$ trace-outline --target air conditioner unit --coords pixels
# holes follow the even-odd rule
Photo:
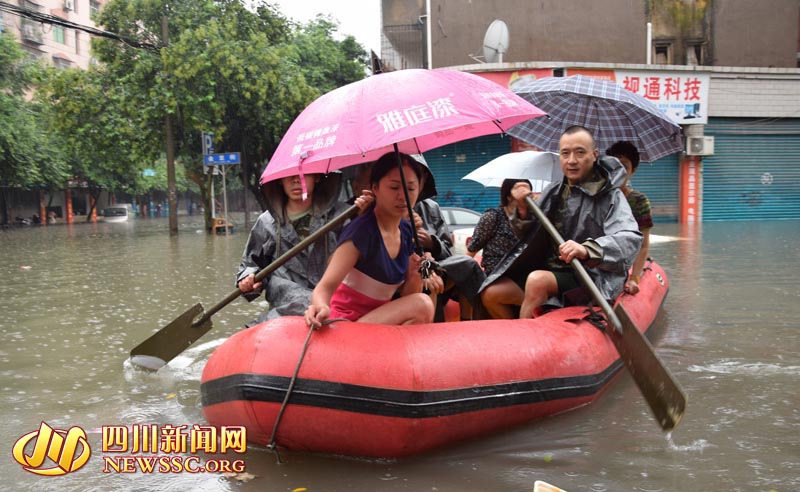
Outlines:
[[[31,42],[38,44],[42,44],[42,37],[43,37],[40,25],[23,21],[22,28],[22,36],[23,40]]]
[[[686,155],[703,156],[709,156],[714,154],[714,136],[703,136],[701,137],[687,137],[686,142]]]
[[[64,9],[68,11],[74,11],[74,0],[65,0],[64,3]]]

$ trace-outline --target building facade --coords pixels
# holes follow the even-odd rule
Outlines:
[[[503,62],[553,61],[646,64],[650,55],[653,64],[798,68],[800,0],[765,0],[758,2],[747,0],[606,0],[591,2],[575,0],[382,0],[382,58],[390,69],[448,67],[486,61],[483,48],[486,31],[496,18],[508,25],[509,41]],[[652,28],[648,44],[648,22]],[[430,7],[430,23],[426,20]]]
[[[90,34],[79,30],[40,22],[8,10],[1,10],[0,15],[0,22],[3,30],[12,32],[19,41],[20,46],[33,57],[42,59],[46,63],[61,68],[74,67],[86,69],[93,62],[90,51]],[[95,27],[92,17],[102,6],[104,0],[8,0],[7,3],[28,11],[61,19],[84,26]]]
[[[628,85],[630,80],[700,80],[706,91],[692,104],[670,104],[670,95],[652,96],[663,109],[691,107],[695,113],[677,121],[683,128],[686,151],[639,167],[632,184],[650,197],[656,220],[690,223],[704,221],[731,220],[800,219],[800,70],[798,66],[800,0],[769,0],[756,6],[747,0],[707,1],[605,0],[601,2],[527,1],[383,0],[383,68],[414,68],[413,58],[424,65],[474,72],[506,86],[517,77],[569,76],[577,73],[614,80],[635,92],[641,87]],[[497,190],[460,180],[463,176],[496,156],[519,149],[521,144],[510,137],[492,136],[439,148],[425,154],[437,178],[440,204],[466,207],[481,211],[498,203]],[[481,47],[487,28],[494,19],[504,19],[509,30],[508,45],[501,62],[485,63],[485,55],[492,52]],[[403,44],[395,44],[398,23],[412,23],[416,18],[419,32],[415,52],[407,30]],[[431,5],[430,36],[427,32],[426,8]]]

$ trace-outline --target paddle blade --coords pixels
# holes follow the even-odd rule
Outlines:
[[[646,338],[638,329],[623,306],[619,303],[614,311],[620,321],[622,332],[609,328],[607,332],[654,414],[663,430],[672,430],[680,421],[686,408],[686,397],[683,391],[666,368],[657,357],[651,345]]]
[[[213,327],[210,318],[199,325],[193,326],[194,320],[204,313],[202,305],[198,303],[180,315],[167,325],[131,350],[130,355],[130,360],[132,364],[144,369],[155,370],[166,364],[182,352]]]
[[[533,492],[566,492],[566,491],[558,487],[543,481],[537,480],[534,484]]]

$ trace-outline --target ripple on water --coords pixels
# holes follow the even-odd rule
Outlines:
[[[687,367],[687,371],[698,373],[730,374],[739,375],[772,376],[777,375],[800,376],[800,366],[792,365],[786,366],[774,363],[752,362],[746,362],[734,360],[722,360],[715,363],[704,365],[691,365]]]
[[[699,439],[687,444],[676,444],[670,435],[668,442],[668,450],[683,453],[695,453],[697,452],[701,453],[705,450],[716,446],[704,439]]]

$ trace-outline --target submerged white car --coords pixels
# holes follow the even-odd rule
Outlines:
[[[127,221],[134,216],[133,208],[131,204],[127,203],[121,203],[108,206],[100,211],[100,214],[106,222],[123,222]]]
[[[453,254],[466,254],[468,245],[475,227],[480,219],[481,214],[473,210],[459,207],[441,207],[443,217],[449,228],[451,233],[451,239],[453,243]]]

